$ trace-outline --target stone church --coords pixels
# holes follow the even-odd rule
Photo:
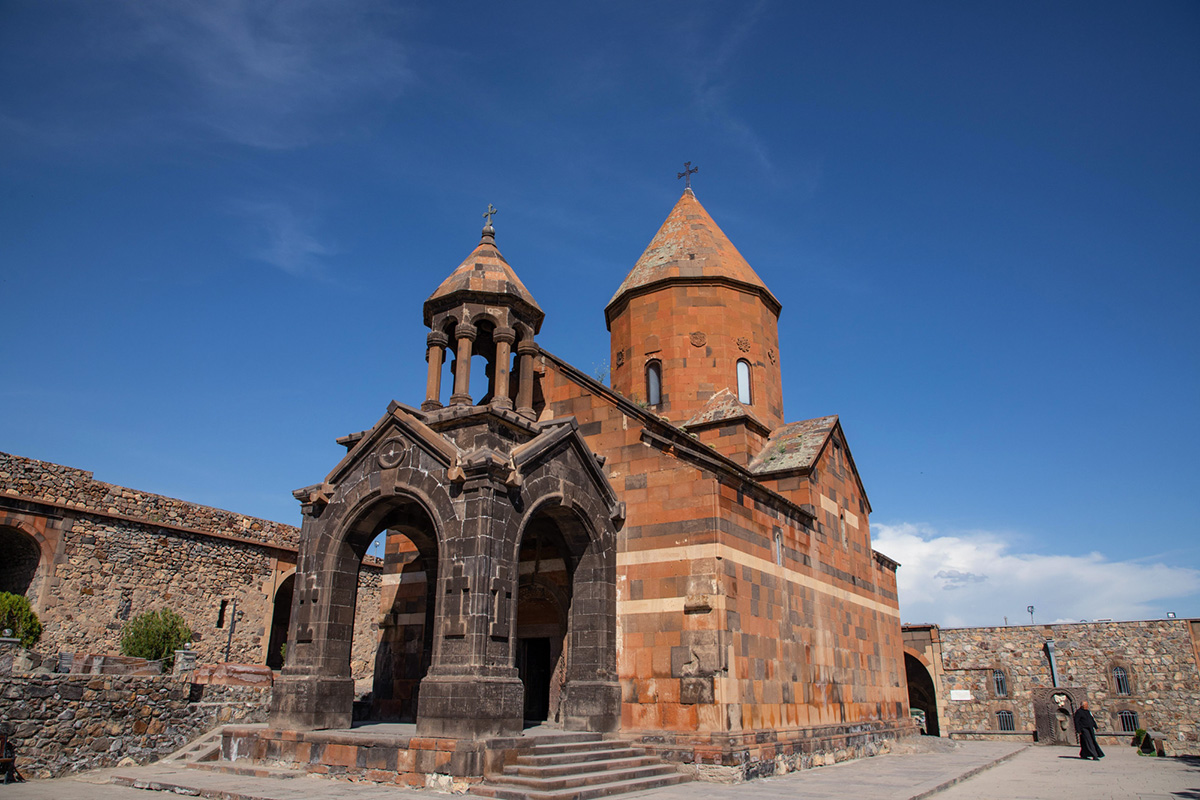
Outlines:
[[[572,731],[616,732],[673,761],[705,766],[714,776],[743,778],[876,751],[882,741],[912,733],[894,562],[871,546],[870,505],[838,416],[786,422],[780,369],[788,350],[777,330],[782,306],[688,188],[603,311],[611,339],[611,387],[542,349],[537,339],[546,314],[498,248],[490,220],[478,245],[423,303],[427,339],[426,394],[419,406],[392,402],[371,428],[341,438],[347,454],[322,480],[295,492],[304,516],[300,530],[91,481],[90,473],[6,456],[0,466],[0,544],[22,547],[30,578],[24,585],[46,622],[51,647],[112,640],[120,619],[163,596],[195,618],[202,658],[215,657],[227,631],[225,595],[241,603],[242,628],[227,635],[237,657],[278,667],[269,714],[273,731],[348,729],[355,720],[412,722],[423,741],[512,737],[538,721]],[[193,565],[212,561],[215,577],[192,566],[186,586],[169,564],[143,565],[173,556],[176,541],[186,544]],[[161,544],[123,561],[108,583],[90,577],[155,536]],[[480,356],[488,363],[482,387],[470,364]],[[386,539],[382,562],[367,554],[379,535]]]
[[[349,727],[354,704],[350,659],[358,571],[369,542],[386,530],[381,641],[370,714],[415,720],[419,736],[478,737],[516,734],[528,720],[551,720],[569,730],[620,731],[673,756],[752,771],[787,754],[858,747],[910,730],[894,562],[871,549],[868,500],[837,416],[785,423],[781,383],[780,304],[688,188],[604,310],[611,337],[612,386],[605,386],[538,346],[544,312],[499,250],[490,223],[477,246],[423,304],[428,334],[427,392],[419,409],[393,402],[373,428],[342,439],[349,452],[324,481],[296,492],[304,510],[287,662],[275,687],[271,724],[289,730]],[[471,358],[487,359],[487,387],[471,387]]]

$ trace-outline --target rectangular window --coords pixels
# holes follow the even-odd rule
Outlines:
[[[998,727],[1000,731],[1015,731],[1014,717],[1011,711],[1003,710],[997,712]]]
[[[1138,713],[1128,710],[1122,710],[1119,715],[1122,731],[1131,733],[1136,731],[1139,727],[1138,722]]]
[[[216,628],[224,628],[225,617],[228,601],[226,600],[221,600],[220,603],[217,623]]]

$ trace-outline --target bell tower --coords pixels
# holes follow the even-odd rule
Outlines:
[[[431,330],[427,338],[427,357],[428,365],[426,398],[421,407],[427,411],[441,408],[443,359],[448,348],[454,359],[452,368],[453,386],[448,405],[473,405],[471,381],[471,357],[480,354],[486,359],[489,385],[479,404],[515,410],[523,416],[533,420],[533,361],[538,351],[534,338],[540,329],[545,314],[495,245],[495,233],[490,217],[496,211],[489,204],[489,211],[483,215],[487,221],[478,246],[443,282],[424,304],[424,322]],[[516,381],[510,379],[510,364],[514,351],[518,357]]]
[[[719,393],[722,400],[735,398],[742,411],[770,431],[784,422],[777,321],[782,306],[715,222],[688,187],[605,309],[606,322],[610,332],[612,385],[615,390],[680,425],[701,414]]]

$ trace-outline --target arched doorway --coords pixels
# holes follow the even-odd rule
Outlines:
[[[379,637],[376,655],[369,718],[375,720],[416,722],[419,684],[430,667],[433,647],[436,574],[436,546],[423,550],[401,530],[389,529],[385,533],[384,564],[379,613]]]
[[[384,564],[378,608],[365,609],[377,622],[379,628],[360,633],[374,637],[375,653],[370,693],[355,703],[355,718],[364,721],[415,721],[420,682],[429,668],[432,659],[437,561],[437,539],[432,518],[418,502],[402,497],[392,497],[375,503],[345,533],[339,560],[343,563],[355,562],[354,609],[358,608],[357,573],[371,544],[381,533],[384,537]],[[352,636],[346,656],[348,662],[353,644]]]
[[[910,708],[923,710],[926,715],[926,735],[939,736],[940,732],[937,710],[936,692],[932,677],[924,664],[910,653],[905,653],[906,678],[908,687]]]
[[[514,646],[514,662],[524,689],[524,719],[526,726],[546,722],[576,729],[590,729],[596,720],[586,720],[579,710],[596,701],[587,699],[597,679],[612,672],[614,654],[610,649],[615,633],[615,621],[604,611],[615,606],[615,596],[610,598],[612,560],[604,542],[593,534],[576,512],[551,500],[529,516],[522,531],[518,553],[518,578]]]
[[[275,593],[271,627],[266,658],[266,665],[273,670],[281,669],[285,659],[285,646],[290,625],[295,579],[294,573],[285,578],[279,585]]]
[[[41,558],[41,549],[36,539],[22,531],[12,527],[0,527],[0,591],[21,595],[27,595],[32,599],[36,596],[38,572]]]
[[[573,573],[576,560],[571,557],[559,525],[551,513],[540,513],[531,518],[523,533],[518,556],[518,579],[515,662],[525,691],[524,722],[528,725],[549,721],[561,724],[561,705],[566,676],[567,635]]]

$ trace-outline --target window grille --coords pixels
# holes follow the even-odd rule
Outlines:
[[[1130,695],[1131,691],[1127,672],[1122,666],[1117,666],[1113,668],[1113,675],[1117,695]]]
[[[997,712],[997,717],[998,727],[1000,731],[1015,731],[1014,716],[1012,712],[1007,710],[1002,710]]]
[[[1138,721],[1138,715],[1135,711],[1127,710],[1123,710],[1119,712],[1119,717],[1122,731],[1132,733],[1139,729]]]
[[[993,670],[993,678],[996,697],[1008,697],[1008,692],[1006,678],[1004,672],[1001,670]]]

